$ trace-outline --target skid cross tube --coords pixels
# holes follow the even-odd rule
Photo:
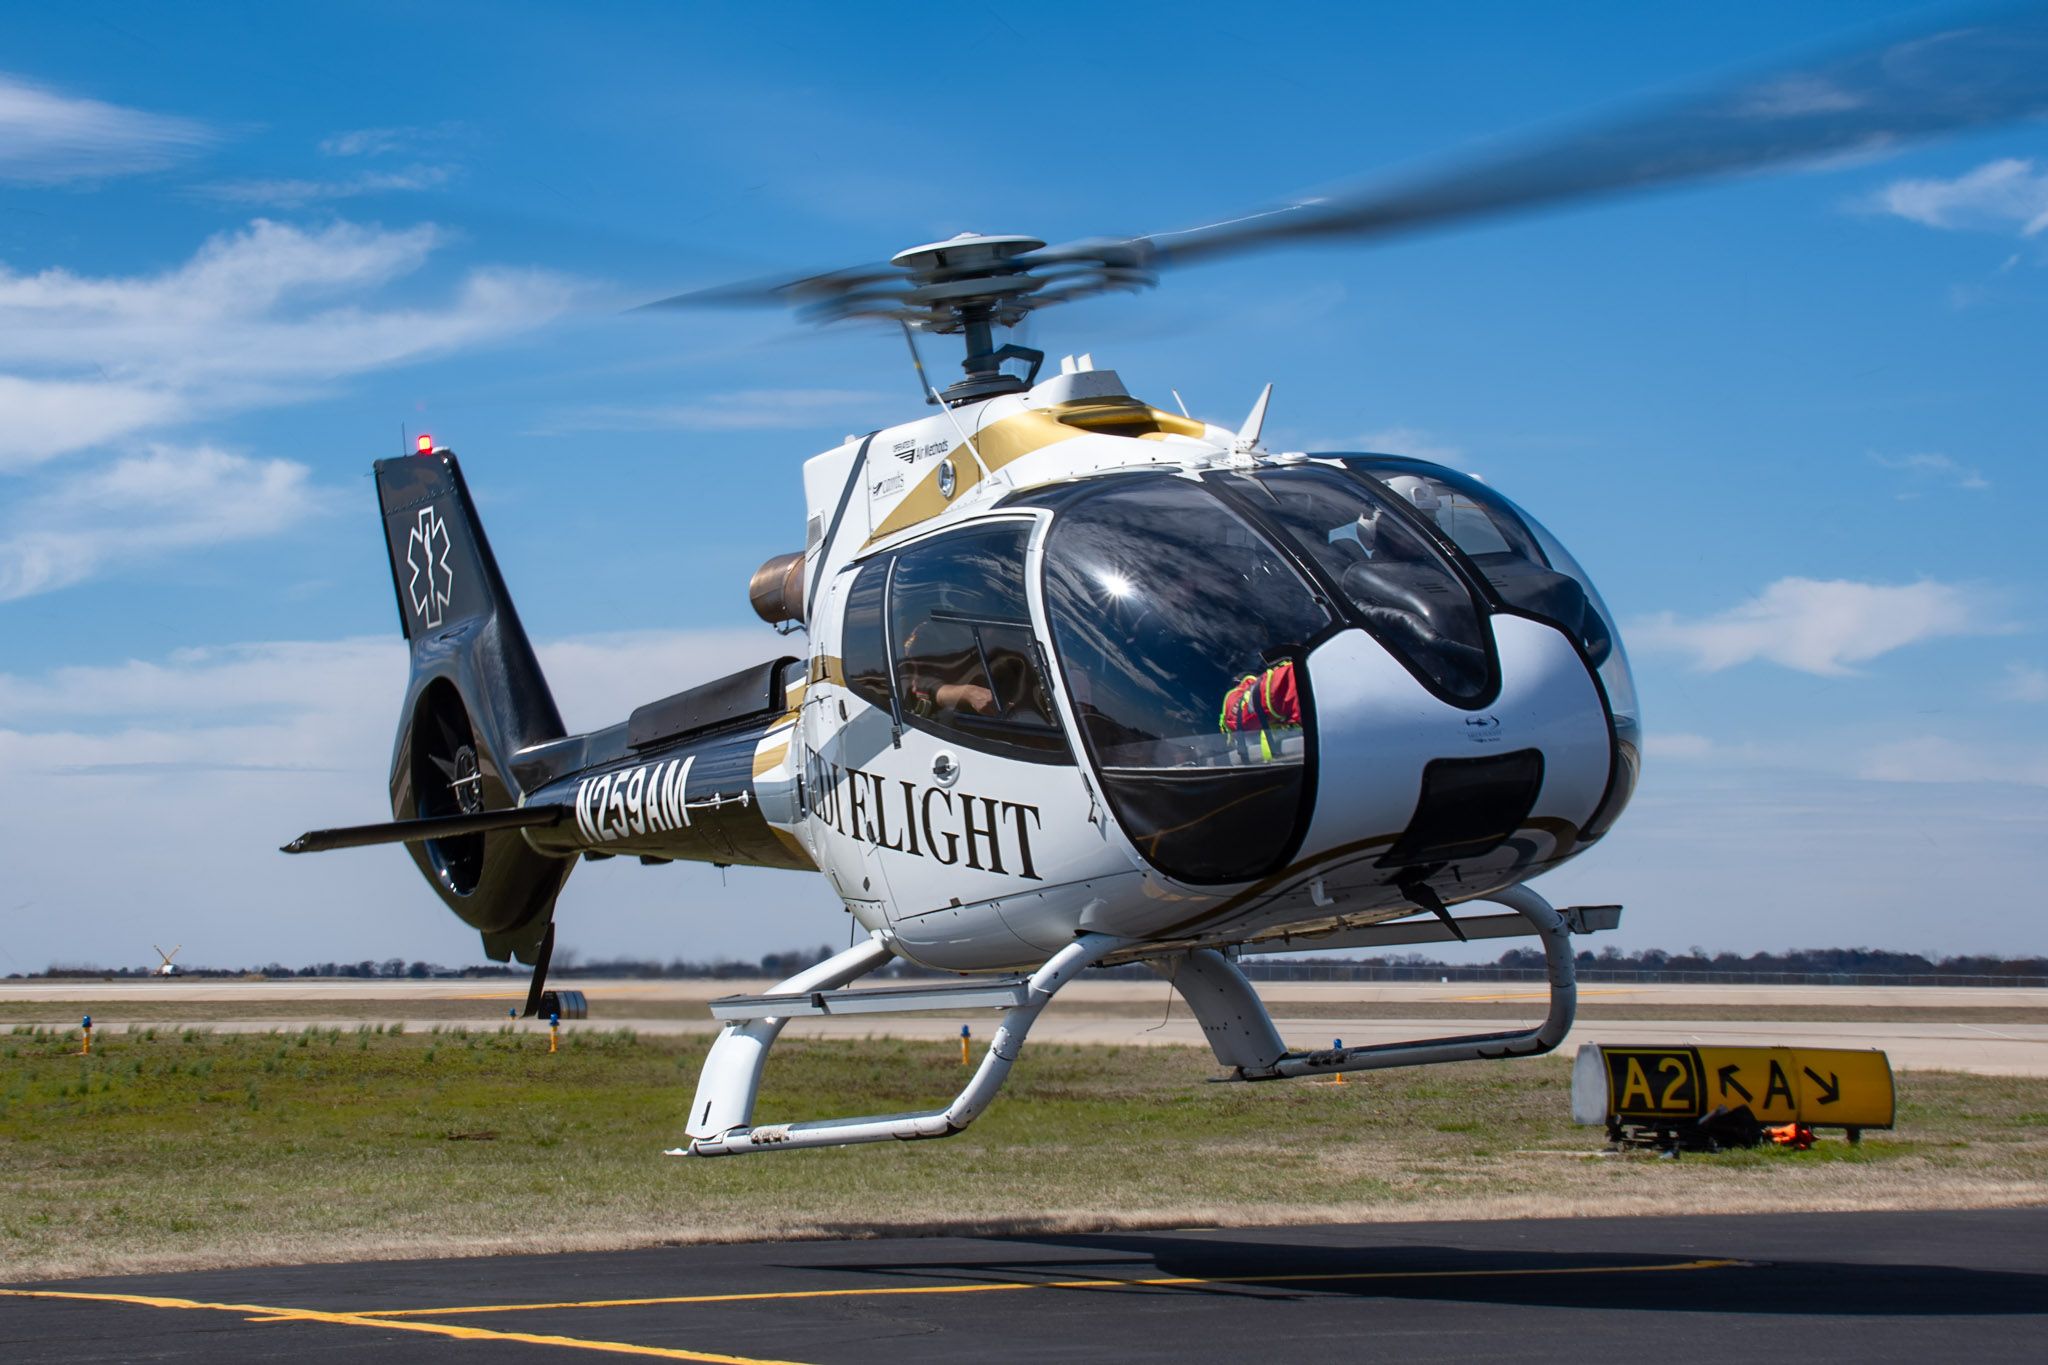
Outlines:
[[[1547,1018],[1533,1029],[1468,1035],[1308,1052],[1288,1051],[1250,980],[1231,955],[1203,948],[1147,963],[1169,979],[1199,1020],[1218,1063],[1231,1069],[1231,1079],[1254,1081],[1469,1060],[1538,1055],[1558,1047],[1572,1026],[1576,1003],[1575,962],[1570,943],[1571,933],[1610,927],[1619,917],[1614,907],[1594,907],[1600,914],[1560,912],[1531,889],[1516,886],[1484,898],[1514,910],[1517,916],[1488,917],[1479,921],[1499,933],[1494,921],[1513,918],[1544,942],[1550,988]],[[1428,926],[1441,937],[1451,936],[1439,926]]]
[[[947,1137],[963,1130],[987,1107],[1008,1077],[1035,1019],[1055,993],[1086,968],[1126,944],[1125,939],[1085,933],[1050,958],[1027,981],[1022,1002],[1007,1012],[975,1074],[951,1103],[942,1109],[895,1115],[751,1126],[751,1111],[768,1050],[784,1021],[777,1017],[727,1025],[707,1059],[692,1112],[686,1155],[711,1156],[897,1140],[906,1141]],[[881,964],[889,950],[871,939],[868,965],[861,965],[861,949],[851,950],[780,986],[775,994],[798,994],[842,985]]]
[[[1493,894],[1485,898],[1514,910],[1527,920],[1544,947],[1550,992],[1547,1017],[1533,1029],[1459,1036],[1281,1055],[1268,1070],[1241,1073],[1247,1081],[1463,1061],[1539,1055],[1551,1051],[1563,1041],[1574,1021],[1576,1006],[1575,964],[1569,923],[1544,897],[1526,887],[1516,886]]]

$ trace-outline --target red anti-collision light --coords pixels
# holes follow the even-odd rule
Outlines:
[[[417,453],[423,455],[430,455],[435,448],[433,438],[429,435],[422,434],[417,440]]]

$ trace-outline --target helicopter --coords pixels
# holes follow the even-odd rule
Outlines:
[[[1554,907],[1526,883],[1597,845],[1626,810],[1641,774],[1642,716],[1619,628],[1587,573],[1536,517],[1483,481],[1436,463],[1388,454],[1268,449],[1269,383],[1235,429],[1139,397],[1085,353],[1058,362],[1004,335],[1056,303],[1155,286],[1170,270],[1280,246],[1362,242],[1570,200],[1845,157],[2048,111],[2048,17],[2035,12],[1921,32],[1842,56],[1726,83],[1639,113],[1395,183],[1308,197],[1188,231],[1051,244],[1025,235],[963,233],[863,267],[693,291],[647,309],[773,304],[811,321],[900,327],[928,410],[806,459],[803,547],[766,560],[747,585],[755,613],[802,647],[644,705],[604,730],[566,732],[452,451],[422,435],[417,453],[373,465],[388,559],[411,664],[388,781],[392,822],[305,833],[286,853],[401,842],[444,905],[479,932],[487,955],[533,966],[527,1013],[540,1009],[561,889],[578,861],[622,857],[790,869],[822,874],[867,938],[760,995],[725,997],[676,1154],[711,1156],[953,1136],[994,1100],[1046,1004],[1088,968],[1145,964],[1188,1003],[1228,1080],[1257,1081],[1545,1053],[1563,1041],[1576,1013],[1573,936],[1615,928],[1619,906]],[[1516,936],[1535,936],[1546,955],[1550,1007],[1533,1028],[1364,1046],[1291,1049],[1240,964],[1246,955]],[[968,1083],[947,1106],[918,1113],[756,1124],[756,1093],[774,1042],[792,1017],[988,1009],[1003,1019]],[[928,380],[918,337],[959,338],[962,374],[942,388]],[[897,958],[961,977],[931,985],[855,986]]]

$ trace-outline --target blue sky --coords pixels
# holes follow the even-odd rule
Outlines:
[[[1066,237],[1186,227],[1335,181],[1436,163],[1655,92],[1944,12],[1919,5],[1121,7],[179,6],[73,4],[11,15],[0,93],[0,972],[64,961],[143,962],[151,940],[184,940],[194,961],[476,957],[475,943],[388,850],[285,860],[273,848],[303,827],[376,818],[404,669],[366,472],[422,429],[460,451],[505,570],[572,723],[585,725],[776,650],[745,607],[746,575],[801,539],[801,460],[842,437],[917,411],[898,336],[801,330],[777,315],[621,316],[625,305],[703,283],[867,261],[961,229]],[[1157,290],[1043,313],[1025,340],[1117,368],[1135,391],[1234,424],[1271,379],[1270,444],[1422,453],[1477,473],[1539,514],[1586,564],[1625,626],[1652,734],[1646,784],[1609,842],[1546,885],[1554,898],[1628,903],[1621,946],[1773,947],[1859,943],[1932,951],[2040,952],[2048,838],[2048,610],[2037,525],[2048,494],[2041,331],[2048,291],[2048,134],[2036,123],[1808,175],[1757,178],[1474,225],[1375,248],[1282,252],[1178,272]],[[816,878],[606,865],[580,868],[563,901],[564,942],[588,954],[745,955],[839,938],[847,921]]]

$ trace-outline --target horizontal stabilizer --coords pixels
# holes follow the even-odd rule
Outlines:
[[[552,804],[479,813],[423,818],[308,832],[282,847],[285,853],[304,853],[394,843],[412,843],[513,829],[552,826],[570,814],[568,805]]]

